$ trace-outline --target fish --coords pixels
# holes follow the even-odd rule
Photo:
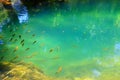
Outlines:
[[[34,41],[33,44],[34,44],[38,41]]]
[[[4,59],[4,57],[3,55],[0,59],[0,61]]]
[[[13,51],[14,52],[16,52],[17,51],[19,47],[17,45]]]
[[[19,39],[21,39],[21,35],[19,35]]]
[[[22,46],[24,46],[24,43],[22,43]]]
[[[13,33],[15,34],[12,34],[12,38],[13,37],[17,34]]]
[[[62,70],[62,66],[60,66],[56,72],[57,75],[59,73],[62,72],[63,68]]]
[[[53,51],[53,49],[50,49],[49,52],[52,53]]]
[[[13,40],[12,36],[9,41],[12,41]]]
[[[24,38],[23,41],[22,39],[20,43],[22,44],[24,42]]]
[[[35,35],[36,34],[31,35],[34,37]]]
[[[27,51],[31,48],[26,48],[25,51]]]
[[[38,54],[39,53],[34,52],[36,53],[33,53],[32,55],[25,57],[27,58],[31,58]]]
[[[15,42],[19,40],[15,39],[14,42],[15,40]]]
[[[10,60],[10,62],[14,62],[18,57],[19,59],[19,56],[15,56],[14,58]]]
[[[18,50],[14,49],[13,52],[14,53]]]

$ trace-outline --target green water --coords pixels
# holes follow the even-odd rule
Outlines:
[[[107,72],[109,73],[109,71],[114,73],[114,68],[119,71],[119,65],[120,67],[119,60],[119,51],[116,55],[115,50],[115,45],[119,43],[120,41],[120,23],[119,25],[120,17],[120,13],[119,11],[115,12],[111,12],[103,10],[99,11],[95,9],[96,10],[84,11],[72,11],[72,12],[64,10],[51,11],[51,12],[48,11],[38,12],[35,14],[31,14],[30,18],[28,23],[26,24],[18,25],[20,24],[6,26],[6,27],[3,31],[4,38],[5,42],[5,49],[8,48],[6,49],[4,54],[3,52],[2,55],[6,54],[5,59],[3,60],[8,61],[10,60],[17,55],[19,57],[15,60],[18,61],[22,61],[26,62],[31,63],[41,68],[45,73],[46,74],[50,76],[61,77],[81,77],[85,76],[94,78],[94,77],[99,80],[102,79],[97,76],[102,76],[102,72],[104,75],[106,71]],[[59,67],[62,67],[62,71],[60,71],[57,75],[56,73]],[[14,33],[16,34],[11,42],[9,40]],[[20,42],[23,40],[24,38],[24,46],[21,46]],[[15,53],[13,51],[17,45],[18,49]],[[21,35],[21,39],[19,39],[18,35]],[[27,51],[26,48],[30,48]],[[11,33],[10,30],[13,29]],[[32,42],[36,41],[36,43]],[[112,75],[108,75],[108,77],[110,76]],[[29,56],[34,55],[31,57]],[[17,41],[14,40],[17,39]]]

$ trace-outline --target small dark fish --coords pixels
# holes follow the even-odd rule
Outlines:
[[[31,35],[34,37],[35,35],[36,34]]]
[[[22,43],[22,46],[24,46],[24,43]]]
[[[33,44],[34,44],[38,41],[34,41]]]
[[[11,37],[9,41],[12,41],[14,39],[12,38]]]
[[[15,42],[19,40],[15,39],[14,42],[15,40]]]
[[[21,35],[19,35],[19,39],[21,39]]]
[[[61,65],[56,72],[57,75],[59,73],[62,72],[62,68],[63,69]]]
[[[53,52],[53,49],[50,49],[49,51],[50,53]]]
[[[16,52],[19,48],[17,45],[13,51],[14,52]]]
[[[23,40],[25,39],[21,40],[21,44],[25,41]]]
[[[14,29],[10,29],[10,32],[14,31],[12,30]]]
[[[13,62],[18,58],[20,57],[16,56],[14,58],[9,61],[11,62]]]
[[[16,34],[15,33],[11,36],[14,37]]]
[[[33,54],[26,57],[27,58],[31,58],[37,55],[39,53],[34,52],[36,53],[31,53]]]
[[[14,49],[13,52],[14,53],[18,50]]]
[[[0,61],[4,59],[4,57],[3,55],[0,59]]]
[[[26,48],[25,51],[27,51],[31,48]]]

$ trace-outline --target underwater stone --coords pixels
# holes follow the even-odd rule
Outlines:
[[[0,3],[0,32],[2,32],[2,27],[8,23],[9,21],[10,23],[10,20],[8,16],[8,14],[3,5]]]

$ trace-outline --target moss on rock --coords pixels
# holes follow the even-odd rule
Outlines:
[[[7,9],[6,11],[1,3],[0,4],[0,23],[1,23],[7,19],[8,17]]]

